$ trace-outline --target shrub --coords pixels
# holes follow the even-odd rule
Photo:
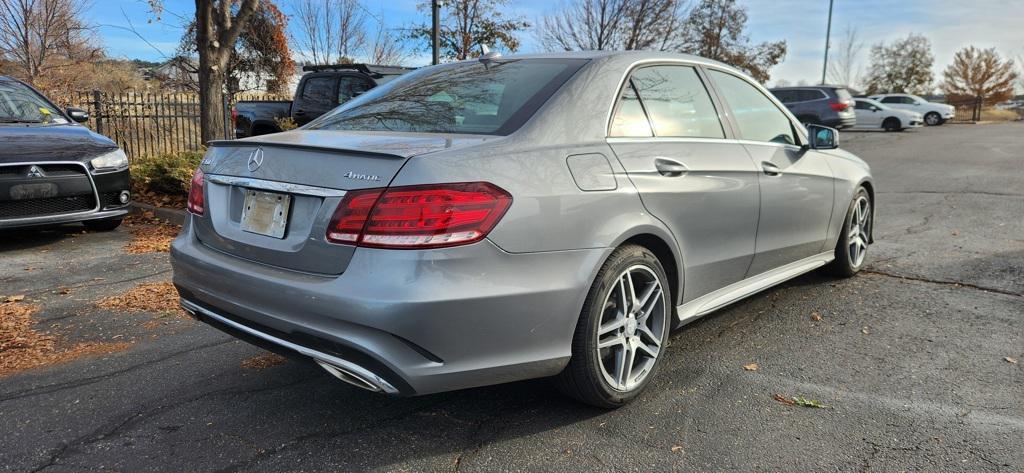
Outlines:
[[[132,178],[144,189],[152,192],[176,195],[177,194],[188,194],[192,175],[203,159],[204,151],[193,151],[189,152],[170,153],[135,159],[131,165]]]
[[[292,117],[279,117],[275,119],[275,123],[276,122],[281,131],[287,131],[292,130],[298,128],[298,124],[294,120]]]

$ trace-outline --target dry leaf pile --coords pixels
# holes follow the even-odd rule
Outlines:
[[[136,187],[133,194],[133,198],[135,201],[159,207],[184,209],[188,198],[183,194],[172,195],[154,192]]]
[[[180,231],[181,227],[167,222],[158,218],[150,211],[128,216],[125,220],[125,224],[133,235],[133,239],[124,249],[126,253],[133,254],[159,252],[168,252],[172,241]]]
[[[259,370],[282,364],[288,360],[284,357],[274,353],[266,353],[266,354],[255,356],[242,361],[240,366],[244,369],[253,370]]]
[[[39,306],[20,302],[24,296],[7,296],[0,304],[0,377],[6,376],[27,369],[69,361],[87,355],[105,354],[123,350],[128,347],[130,343],[85,342],[66,347],[59,347],[56,337],[33,329],[34,322],[32,316],[39,310]]]
[[[154,313],[162,316],[178,314],[183,314],[179,306],[179,295],[171,282],[160,282],[158,283],[145,283],[137,285],[125,293],[101,299],[95,304],[101,308],[123,312],[145,312]]]

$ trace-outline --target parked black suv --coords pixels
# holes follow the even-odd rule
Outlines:
[[[71,108],[62,111],[35,89],[15,79],[0,76],[0,194],[0,229],[34,225],[73,222],[82,222],[86,227],[96,230],[111,230],[117,227],[130,209],[130,179],[127,157],[113,141],[76,123],[86,121],[89,115],[84,110]]]
[[[856,123],[856,117],[854,109],[854,101],[852,95],[846,87],[822,85],[818,86],[788,87],[769,89],[801,122],[822,125],[838,129],[853,127]]]
[[[326,66],[304,66],[303,70],[309,72],[301,77],[293,101],[239,101],[232,110],[232,116],[235,126],[235,134],[237,138],[274,133],[282,131],[276,119],[291,117],[298,126],[302,126],[325,113],[372,88],[387,82],[413,69],[403,67],[360,64],[347,64]]]

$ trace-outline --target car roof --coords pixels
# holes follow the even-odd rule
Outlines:
[[[602,60],[613,59],[633,62],[665,60],[690,62],[695,64],[712,65],[742,73],[744,72],[730,65],[714,60],[690,54],[660,51],[646,51],[640,50],[618,51],[590,50],[588,51],[565,51],[541,53],[517,54],[502,56],[498,59],[581,59]],[[479,59],[470,59],[470,61]]]
[[[768,90],[788,90],[811,89],[849,89],[849,86],[837,85],[822,84],[820,85],[794,86],[774,87]]]

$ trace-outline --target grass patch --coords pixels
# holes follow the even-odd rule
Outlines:
[[[1022,117],[1017,111],[992,108],[987,108],[982,110],[981,115],[981,121],[1013,121],[1018,120]]]

